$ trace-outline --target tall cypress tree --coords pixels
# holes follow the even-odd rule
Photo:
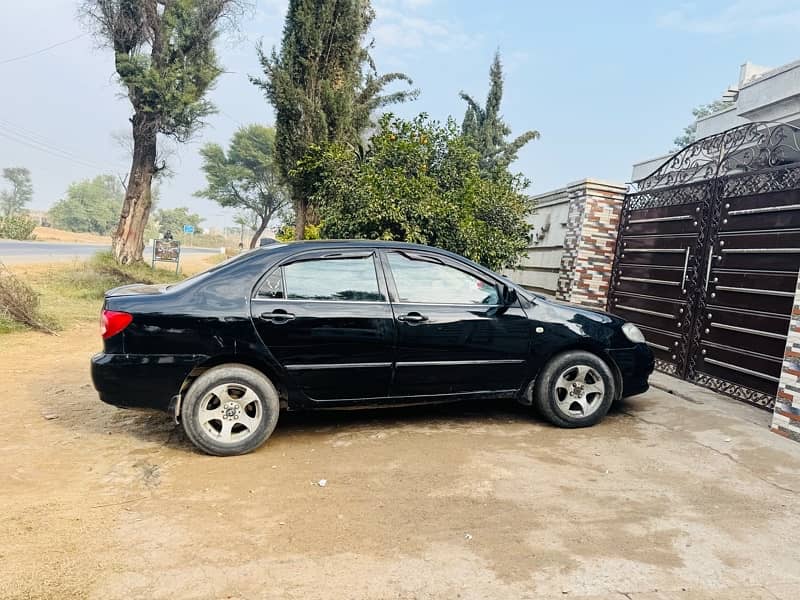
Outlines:
[[[370,113],[384,105],[413,99],[417,93],[414,89],[386,95],[381,94],[387,85],[398,80],[412,83],[403,73],[377,74],[364,38],[375,15],[368,0],[290,0],[285,23],[280,51],[274,49],[268,54],[259,46],[258,52],[264,78],[251,77],[251,81],[263,91],[276,112],[276,157],[281,173],[289,185],[296,214],[295,236],[302,240],[308,215],[309,183],[293,173],[297,165],[312,145],[324,145],[331,142],[349,142],[357,145],[360,134],[371,124]]]
[[[527,131],[510,142],[506,138],[511,134],[511,130],[504,122],[500,113],[500,109],[503,93],[503,76],[499,50],[495,55],[490,71],[490,88],[485,105],[483,107],[469,95],[462,91],[459,96],[468,104],[462,124],[462,132],[470,144],[480,154],[480,166],[483,173],[490,176],[508,167],[517,157],[518,151],[530,141],[541,136],[536,130]]]

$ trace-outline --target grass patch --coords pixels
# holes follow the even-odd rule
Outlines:
[[[147,283],[151,284],[175,282],[184,278],[183,274],[176,275],[174,271],[158,268],[154,269],[143,263],[122,266],[115,262],[110,252],[97,254],[87,261],[75,261],[71,263],[23,266],[16,269],[14,275],[36,294],[38,301],[38,307],[44,323],[55,329],[66,328],[80,322],[98,319],[105,292],[119,286],[134,283]],[[0,305],[0,334],[23,330],[29,327],[13,319]]]

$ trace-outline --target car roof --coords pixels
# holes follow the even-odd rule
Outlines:
[[[288,254],[300,251],[331,248],[376,248],[399,249],[422,251],[431,251],[447,255],[457,259],[470,261],[464,257],[449,251],[436,247],[406,242],[396,241],[358,239],[346,239],[340,240],[334,239],[332,240],[299,240],[282,244],[278,247],[273,244],[258,248],[263,251],[272,252],[278,251]]]

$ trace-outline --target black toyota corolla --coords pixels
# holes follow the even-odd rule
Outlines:
[[[537,408],[544,417],[560,427],[582,427],[598,423],[616,399],[646,391],[655,360],[640,331],[634,325],[602,312],[559,303],[532,294],[496,274],[460,256],[435,248],[394,242],[322,241],[275,244],[245,253],[175,285],[127,285],[107,292],[102,313],[103,352],[92,358],[92,378],[102,401],[121,407],[150,407],[172,412],[196,447],[213,455],[234,455],[252,451],[266,441],[276,426],[280,410],[410,404],[466,398],[491,399],[512,398]]]

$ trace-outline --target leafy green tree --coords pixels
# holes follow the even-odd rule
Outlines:
[[[272,219],[290,204],[289,195],[282,181],[275,159],[275,129],[259,125],[250,125],[241,128],[235,132],[226,155],[225,150],[217,144],[207,144],[200,150],[208,186],[195,194],[216,202],[224,207],[233,207],[243,211],[248,226],[252,226],[254,233],[250,241],[250,248],[254,247]]]
[[[154,215],[158,224],[158,229],[162,235],[168,231],[175,237],[182,233],[184,224],[193,226],[196,234],[203,233],[200,224],[204,219],[200,215],[190,212],[189,207],[178,207],[171,209],[160,209],[156,211]]]
[[[142,261],[143,237],[151,209],[151,188],[153,180],[166,166],[158,163],[158,134],[184,143],[202,124],[203,118],[213,112],[213,105],[204,97],[222,71],[214,50],[214,44],[223,26],[236,18],[242,6],[242,0],[83,0],[83,13],[100,39],[114,51],[116,73],[132,107],[133,156],[126,193],[117,228],[112,237],[112,249],[116,260],[121,264]]]
[[[462,124],[462,131],[472,148],[479,152],[481,171],[487,176],[498,172],[502,173],[517,157],[518,151],[530,141],[540,137],[539,132],[534,130],[528,131],[510,141],[506,138],[511,134],[511,130],[505,123],[500,113],[504,84],[500,54],[496,52],[490,71],[490,87],[485,106],[481,106],[474,98],[462,91],[459,96],[468,104]]]
[[[64,198],[55,203],[49,211],[50,218],[54,226],[71,231],[82,232],[90,232],[102,235],[111,233],[117,223],[122,205],[125,192],[118,180],[112,175],[100,175],[91,180],[87,179],[70,184]]]
[[[251,81],[263,91],[276,112],[276,155],[281,174],[289,185],[296,214],[296,236],[302,240],[309,211],[307,183],[293,176],[294,169],[312,145],[336,142],[347,142],[357,146],[360,134],[370,125],[373,111],[390,104],[415,98],[417,91],[409,90],[383,95],[385,87],[396,80],[412,83],[402,72],[378,75],[369,54],[369,47],[364,45],[364,38],[374,17],[369,0],[289,0],[280,53],[273,49],[269,55],[260,46],[258,52],[264,78],[251,77]]]
[[[10,189],[0,191],[0,214],[9,217],[22,211],[25,205],[32,200],[33,192],[33,187],[30,172],[27,168],[21,167],[14,167],[12,168],[4,168],[2,174],[3,178],[11,185]]]
[[[705,117],[725,109],[732,105],[732,101],[719,99],[708,104],[700,105],[691,110],[695,119],[692,123],[684,128],[683,134],[677,137],[673,141],[675,150],[681,149],[696,141],[696,120]]]
[[[459,133],[457,125],[451,120],[444,126],[429,120],[424,114],[409,122],[387,115],[381,119],[378,131],[373,135],[366,153],[355,152],[345,144],[332,144],[325,148],[315,146],[298,167],[296,175],[314,182],[312,200],[320,213],[323,237],[399,240],[433,245],[462,254],[491,268],[513,265],[526,249],[529,229],[525,219],[533,207],[523,191],[527,182],[518,176],[498,171],[492,179],[482,176],[479,155]]]

